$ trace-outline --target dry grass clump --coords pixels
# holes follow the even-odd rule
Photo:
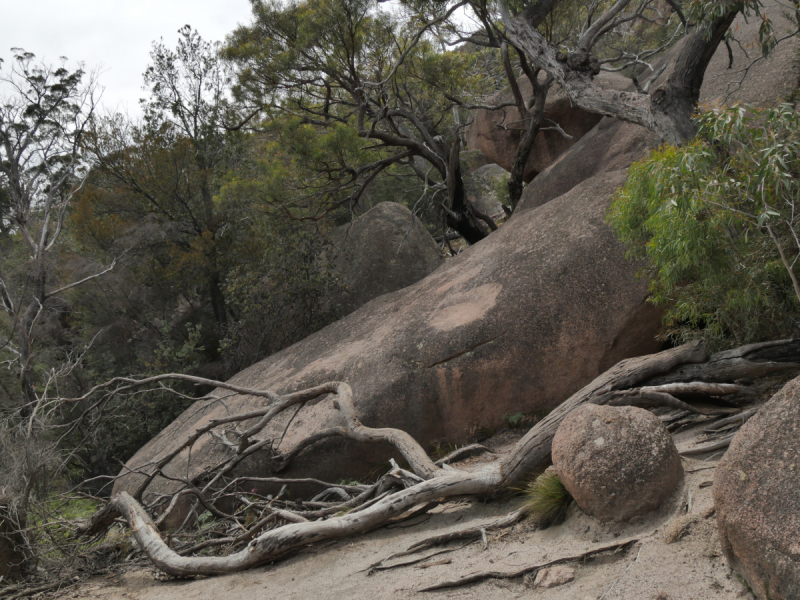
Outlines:
[[[560,524],[565,520],[567,510],[573,499],[553,467],[546,470],[523,489],[523,494],[528,515],[543,528]]]

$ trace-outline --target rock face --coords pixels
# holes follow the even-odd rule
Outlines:
[[[753,55],[761,20],[752,18],[747,22],[740,15],[731,27],[741,44],[731,43],[734,60],[730,70],[728,51],[724,44],[718,48],[707,69],[700,95],[700,105],[741,102],[761,106],[771,106],[791,96],[797,88],[800,80],[800,38],[796,37],[785,40],[778,45],[769,59],[751,64],[756,57],[745,55],[745,45],[749,44]],[[578,140],[570,149],[539,175],[525,188],[517,210],[521,211],[533,209],[561,195],[579,183],[599,173],[629,167],[634,161],[643,159],[648,152],[659,144],[657,136],[642,127],[605,116],[593,129]],[[765,6],[766,13],[773,21],[779,37],[791,30],[791,22],[786,19],[783,9],[773,0],[766,0]],[[674,61],[676,47],[663,59],[670,62]],[[672,69],[668,65],[665,74]]]
[[[505,216],[501,201],[502,196],[507,195],[507,183],[510,174],[497,164],[489,164],[481,167],[464,177],[465,186],[467,198],[477,210],[493,218]]]
[[[540,132],[535,143],[525,169],[524,180],[529,181],[551,164],[597,124],[602,116],[589,113],[572,105],[564,93],[554,84],[549,92],[544,117],[558,123],[572,139],[566,138],[557,131],[551,130]],[[466,133],[466,142],[470,149],[479,150],[491,161],[510,171],[512,166],[515,150],[524,133],[519,111],[514,107],[507,107],[498,111],[478,110],[475,114],[475,120]],[[627,89],[631,84],[630,80],[614,73],[602,73],[598,78],[602,85],[615,89]],[[511,90],[503,90],[490,97],[486,104],[496,104],[513,101]],[[525,76],[518,81],[524,98],[530,98],[531,85]]]
[[[700,95],[700,105],[741,102],[764,107],[775,105],[791,96],[797,88],[800,80],[800,40],[795,36],[780,42],[767,59],[755,61],[761,56],[758,43],[761,20],[757,18],[746,19],[739,15],[731,28],[737,43],[730,43],[734,61],[731,67],[728,51],[724,44],[718,48],[707,69]],[[782,38],[797,28],[788,17],[788,12],[777,0],[764,0],[763,12],[772,22],[777,37]]]
[[[624,181],[625,171],[601,174],[535,211],[523,213],[413,286],[380,297],[321,331],[239,373],[231,380],[242,386],[288,392],[335,379],[352,385],[357,412],[363,423],[371,427],[390,426],[405,430],[426,446],[437,440],[464,442],[478,427],[499,425],[504,413],[550,409],[622,358],[658,351],[654,336],[660,324],[660,313],[647,303],[646,283],[635,278],[637,266],[624,259],[624,249],[604,221],[610,195]],[[284,475],[317,474],[328,480],[361,476],[391,456],[384,447],[347,442],[333,438],[301,453]],[[263,399],[218,392],[213,399],[198,401],[135,455],[127,466],[140,469],[171,450],[186,434],[212,418],[263,406]],[[305,408],[293,420],[279,448],[283,452],[314,432],[338,423],[339,416],[327,400]],[[171,463],[170,471],[186,476],[227,455],[228,449],[212,437],[201,438],[189,457],[185,451]],[[118,480],[115,489],[131,490],[142,477],[131,473]],[[262,456],[241,467],[262,475],[270,469]],[[281,439],[288,415],[265,433]],[[165,489],[163,481],[150,486],[152,490]]]
[[[716,470],[713,490],[721,544],[727,558],[760,600],[787,600],[800,598],[800,377],[789,383],[765,405],[738,432]]]
[[[564,419],[555,434],[552,444],[553,464],[563,483],[583,511],[603,521],[624,521],[658,508],[674,491],[683,474],[680,458],[670,435],[659,419],[649,412],[640,408],[599,406],[589,404],[576,409]]]
[[[367,302],[383,294],[399,290],[422,279],[443,264],[444,259],[437,245],[420,220],[413,215],[406,207],[394,202],[382,202],[351,222],[336,229],[332,236],[334,267],[340,275],[344,288],[331,299],[332,304],[339,314],[349,314]]]

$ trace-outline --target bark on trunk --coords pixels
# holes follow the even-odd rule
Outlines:
[[[573,104],[589,112],[611,116],[641,125],[653,131],[665,142],[677,145],[696,135],[692,119],[705,71],[712,56],[740,9],[737,5],[705,28],[692,31],[682,43],[672,72],[664,83],[651,94],[636,92],[623,92],[605,89],[594,82],[593,78],[599,71],[599,63],[589,53],[579,52],[567,55],[559,51],[522,18],[512,18],[504,11],[503,18],[506,25],[508,38],[525,55],[532,65],[545,71],[555,79]]]

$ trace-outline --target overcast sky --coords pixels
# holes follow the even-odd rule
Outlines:
[[[250,2],[246,0],[0,0],[0,57],[4,59],[3,70],[8,71],[12,54],[9,48],[20,47],[49,63],[57,63],[60,56],[66,56],[72,65],[80,61],[84,63],[87,70],[101,67],[100,84],[104,87],[103,104],[110,109],[127,111],[132,115],[139,115],[138,99],[142,97],[142,74],[147,67],[152,41],[163,38],[168,47],[174,47],[177,41],[177,29],[188,23],[207,40],[221,40],[238,25],[250,22]]]

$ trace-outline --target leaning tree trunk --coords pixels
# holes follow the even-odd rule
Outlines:
[[[652,355],[622,361],[572,396],[531,429],[504,458],[471,472],[437,466],[408,433],[390,428],[376,429],[364,426],[357,418],[350,387],[345,383],[333,382],[282,397],[263,391],[255,393],[273,399],[265,409],[238,416],[241,421],[256,422],[243,433],[237,456],[245,455],[259,444],[250,439],[282,411],[327,394],[332,394],[343,423],[327,432],[362,442],[382,442],[392,444],[410,466],[413,474],[396,466],[376,484],[365,487],[357,502],[349,501],[315,513],[319,520],[312,521],[300,514],[265,506],[266,520],[280,518],[289,524],[246,538],[252,541],[241,551],[222,557],[183,556],[168,547],[162,540],[157,528],[138,501],[126,492],[121,492],[83,528],[82,533],[92,534],[104,529],[118,513],[127,520],[138,543],[159,569],[176,576],[211,575],[243,570],[278,558],[313,543],[364,533],[418,505],[454,496],[473,495],[492,496],[512,486],[518,486],[548,461],[553,437],[561,421],[572,411],[584,404],[663,406],[699,412],[672,394],[711,395],[728,394],[739,390],[739,385],[712,383],[754,377],[800,367],[800,340],[789,340],[748,346],[709,357],[700,341]],[[238,417],[232,416],[202,426],[171,454],[182,452],[201,436],[224,424],[234,422]],[[190,481],[186,490],[197,496],[208,510],[219,512]],[[370,493],[385,489],[387,481],[404,486],[398,491],[384,491],[371,500],[364,501]],[[242,393],[254,392],[222,383],[228,389]],[[169,462],[161,460],[149,481]],[[219,466],[220,472],[230,468],[236,459]],[[128,391],[140,381],[124,380]],[[164,375],[168,378],[198,379],[177,375]]]
[[[600,64],[590,53],[579,51],[566,55],[548,42],[544,36],[522,18],[510,16],[501,2],[507,37],[523,53],[532,65],[545,71],[554,78],[574,105],[588,112],[610,116],[641,125],[654,132],[665,142],[678,145],[693,137],[696,131],[691,119],[696,107],[705,71],[716,49],[741,8],[741,4],[735,4],[706,27],[696,28],[682,41],[672,70],[665,82],[650,94],[642,92],[622,92],[603,88],[592,80],[600,71]]]

